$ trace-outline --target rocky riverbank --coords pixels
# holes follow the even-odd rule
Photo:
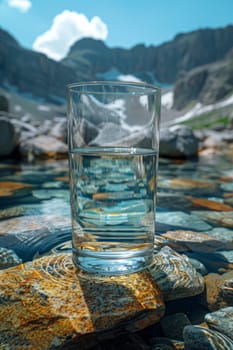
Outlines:
[[[67,140],[67,122],[65,117],[56,117],[52,120],[37,121],[33,121],[26,116],[19,120],[13,116],[5,112],[1,112],[0,119],[0,131],[1,135],[0,144],[0,157],[17,157],[27,159],[31,161],[35,159],[55,159],[66,158],[68,153]],[[196,157],[200,151],[206,150],[217,150],[232,143],[233,141],[233,135],[232,128],[225,129],[220,131],[205,129],[193,132],[190,128],[181,124],[175,126],[165,127],[161,127],[160,138],[160,157],[183,158]],[[105,124],[99,127],[94,125],[89,120],[84,127],[92,130],[89,134],[94,136],[89,142],[94,142],[102,138],[102,128],[107,128],[109,132],[109,140],[114,139],[119,132],[119,125],[114,122]],[[135,135],[135,142],[145,143],[144,138],[146,136],[137,132]],[[119,138],[116,144],[124,144],[124,140]]]

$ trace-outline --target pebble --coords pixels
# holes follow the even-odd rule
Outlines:
[[[163,294],[165,300],[175,300],[180,298],[193,296],[202,293],[204,289],[204,282],[203,278],[196,270],[191,263],[188,257],[180,254],[165,245],[158,253],[154,255],[154,260],[153,265],[149,268],[153,278],[159,286]]]
[[[232,299],[233,301],[233,277],[232,279],[226,280],[223,285],[221,289],[222,289],[222,294],[223,298],[229,302],[229,304],[233,304]]]
[[[232,306],[233,304],[233,299],[229,298],[228,300],[227,295],[226,293],[224,296],[223,290],[224,286],[226,286],[227,281],[233,277],[233,271],[229,272],[221,275],[220,274],[212,273],[207,274],[209,275],[204,276],[205,286],[205,291],[200,297],[201,303],[205,306],[211,311],[215,311],[221,308],[228,306]]]
[[[183,330],[185,326],[190,325],[191,325],[191,323],[186,314],[182,313],[174,313],[176,314],[168,315],[162,318],[160,323],[161,325],[162,330],[165,336],[166,337],[178,340],[183,340]]]
[[[185,350],[233,350],[233,342],[226,336],[218,332],[199,326],[186,326],[184,329],[184,338]]]
[[[208,325],[211,329],[216,330],[226,335],[233,340],[233,307],[225,307],[227,308],[222,308],[214,312],[206,314],[205,319],[205,320],[208,324]]]

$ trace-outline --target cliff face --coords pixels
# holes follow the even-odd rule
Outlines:
[[[65,85],[78,79],[78,73],[73,69],[58,62],[56,62],[48,58],[44,55],[33,51],[22,48],[9,34],[2,30],[0,30],[0,85],[6,88],[10,86],[20,93],[25,93],[44,99],[55,102],[65,98]]]
[[[185,73],[196,67],[223,59],[233,46],[233,26],[229,26],[221,29],[207,29],[199,30],[186,34],[177,35],[174,40],[159,46],[152,46],[138,45],[130,49],[114,48],[108,48],[102,41],[91,39],[83,39],[75,43],[71,48],[67,56],[63,61],[65,64],[75,66],[79,70],[80,61],[85,62],[87,67],[90,69],[89,73],[93,78],[98,73],[105,72],[114,67],[123,73],[129,74],[149,76],[149,73],[160,82],[172,84]]]
[[[200,102],[204,104],[211,104],[220,100],[224,98],[233,93],[233,49],[227,56],[224,60],[214,63],[207,65],[202,66],[192,70],[183,78],[177,81],[174,91],[174,108],[179,110],[184,108],[188,106],[191,102],[196,101]]]

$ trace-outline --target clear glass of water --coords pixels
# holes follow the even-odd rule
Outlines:
[[[96,82],[75,83],[67,86],[69,162],[71,203],[73,260],[77,267],[90,273],[107,275],[127,274],[145,269],[152,263],[155,226],[156,196],[156,183],[158,166],[160,105],[160,89],[152,85],[142,83],[95,81]]]

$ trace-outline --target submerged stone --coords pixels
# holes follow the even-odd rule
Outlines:
[[[188,350],[233,350],[233,343],[230,338],[218,332],[199,326],[186,326],[184,329],[184,339],[185,349]]]
[[[51,214],[22,216],[0,221],[0,246],[12,249],[21,257],[25,260],[30,260],[37,252],[45,252],[66,239],[67,240],[71,239],[71,221],[70,216],[54,215]]]
[[[192,202],[195,207],[207,208],[212,210],[221,211],[233,211],[233,207],[231,207],[231,206],[217,201],[201,198],[197,198],[189,197],[190,201]]]
[[[221,227],[217,227],[208,232],[208,236],[209,235],[216,238],[216,239],[220,240],[226,244],[227,244],[228,249],[233,249],[233,230],[227,228]]]
[[[176,252],[170,248],[165,246],[154,256],[154,260],[153,264],[150,269],[153,278],[159,286],[164,296],[164,300],[174,300],[192,296],[202,293],[204,289],[204,282],[203,278],[196,270],[191,263],[188,257],[180,254]]]
[[[203,252],[212,252],[226,247],[226,243],[222,242],[218,239],[207,234],[193,231],[176,230],[174,231],[168,231],[160,236],[171,241],[171,246],[173,243],[175,250],[183,250],[183,251],[187,250]]]
[[[177,340],[164,337],[155,337],[150,343],[153,345],[152,350],[184,350],[184,342],[182,341]]]
[[[194,230],[204,231],[209,229],[212,227],[196,215],[192,215],[179,211],[175,211],[173,212],[160,212],[156,213],[156,221],[160,223],[168,224],[169,225],[187,229]]]
[[[233,306],[233,275],[231,279],[229,279],[225,280],[224,284],[222,285],[221,290],[222,297],[226,300],[228,300],[229,304],[232,304]]]
[[[233,278],[233,271],[231,271],[221,275],[216,273],[209,273],[208,275],[204,276],[205,286],[205,291],[201,297],[201,303],[205,306],[211,311],[215,311],[221,308],[228,306],[233,306],[233,299],[227,292],[227,290],[232,289],[227,286],[228,281]],[[224,293],[224,289],[226,286],[226,293]]]
[[[70,255],[60,254],[46,257],[0,272],[0,295],[2,302],[0,310],[0,341],[2,345],[4,336],[4,349],[8,348],[24,350],[24,349],[45,350],[68,343],[78,344],[83,337],[88,342],[87,335],[96,332],[104,331],[120,326],[122,330],[137,331],[159,321],[164,313],[164,305],[161,293],[148,272],[143,272],[122,276],[100,277],[87,274],[75,269]],[[8,331],[8,340],[5,336]],[[16,344],[24,344],[19,346]]]
[[[218,331],[226,335],[233,340],[233,307],[226,307],[211,313],[206,314],[205,319],[205,320],[210,328]]]
[[[176,313],[174,314],[168,315],[162,318],[161,322],[160,322],[163,332],[165,336],[170,338],[179,340],[183,340],[183,330],[185,326],[190,325],[191,325],[191,323],[186,314],[182,313]]]
[[[209,222],[215,224],[226,227],[233,228],[233,213],[228,211],[224,211],[220,212],[216,211],[194,211],[192,212],[194,215],[198,215],[200,216]]]
[[[25,183],[22,183],[10,181],[1,181],[0,184],[0,197],[11,196],[17,191],[24,189],[32,188],[33,186],[33,185]]]

